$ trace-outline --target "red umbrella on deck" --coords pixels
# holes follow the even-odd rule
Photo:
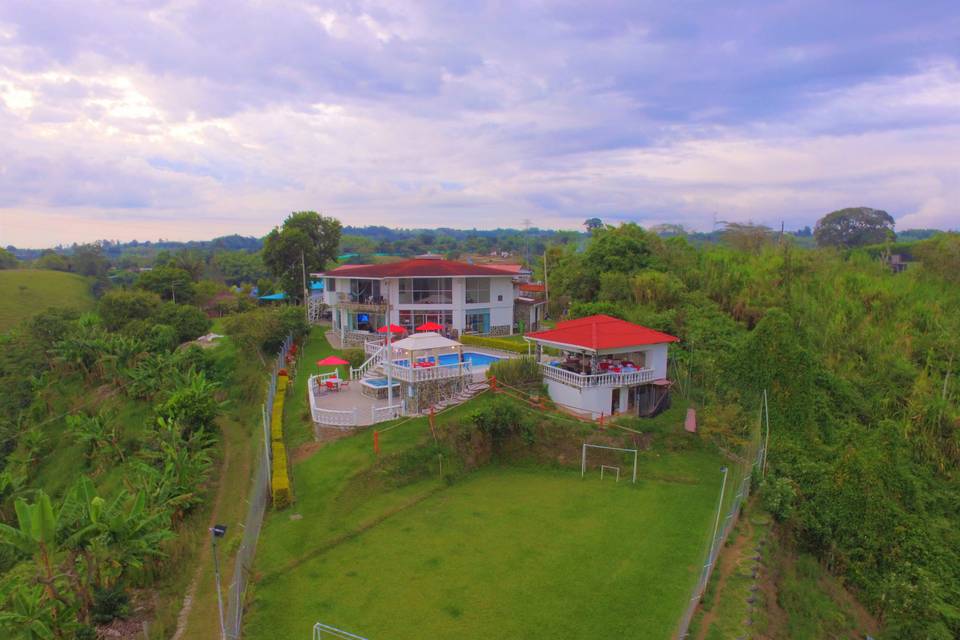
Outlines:
[[[317,366],[335,366],[351,364],[349,362],[343,359],[336,356],[329,356],[316,362]]]
[[[377,330],[378,333],[382,333],[401,334],[406,332],[405,328],[401,326],[393,324],[388,325],[380,327]]]
[[[431,321],[423,324],[415,328],[418,331],[440,331],[444,329],[443,325]]]

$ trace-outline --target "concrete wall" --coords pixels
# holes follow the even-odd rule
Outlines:
[[[603,387],[584,389],[579,389],[551,380],[546,380],[548,392],[551,400],[568,408],[577,410],[585,413],[589,413],[592,418],[598,418],[602,412],[606,416],[610,415],[612,395],[612,389]],[[625,402],[624,395],[621,402]]]

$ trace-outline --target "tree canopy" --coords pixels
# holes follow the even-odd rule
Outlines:
[[[303,294],[303,271],[309,273],[323,270],[328,262],[335,260],[340,242],[341,230],[341,223],[333,218],[323,216],[313,211],[302,211],[289,214],[281,228],[275,228],[264,238],[263,261],[271,272],[281,283],[285,291],[291,298],[300,299]]]
[[[891,215],[885,211],[866,207],[856,207],[838,210],[830,213],[817,221],[814,231],[814,235],[818,246],[829,246],[849,248],[880,243],[895,237],[893,229],[895,222]]]

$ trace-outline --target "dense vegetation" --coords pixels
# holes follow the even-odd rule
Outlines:
[[[947,233],[916,244],[913,253],[923,261],[898,275],[865,251],[799,250],[790,243],[764,243],[751,252],[720,245],[696,249],[681,237],[662,240],[633,225],[596,230],[584,253],[554,248],[550,258],[554,311],[582,315],[602,311],[679,335],[673,374],[680,390],[707,408],[704,427],[723,442],[740,442],[756,415],[762,390],[769,391],[772,428],[770,459],[772,474],[766,492],[776,513],[799,544],[852,584],[866,604],[881,616],[892,638],[955,638],[960,632],[960,486],[956,470],[960,457],[960,410],[957,403],[960,332],[960,236]]]

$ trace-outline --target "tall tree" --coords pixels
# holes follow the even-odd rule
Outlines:
[[[274,228],[267,236],[264,243],[263,260],[272,273],[281,283],[286,293],[292,298],[298,299],[302,298],[303,280],[303,272],[322,271],[328,263],[336,258],[341,235],[341,223],[333,218],[323,216],[313,211],[293,212],[284,222],[282,228]]]
[[[838,210],[828,214],[816,222],[814,236],[819,246],[853,247],[881,243],[894,237],[894,219],[886,211],[863,207],[855,207]]]
[[[18,265],[18,259],[9,251],[0,247],[0,269],[15,269]]]

